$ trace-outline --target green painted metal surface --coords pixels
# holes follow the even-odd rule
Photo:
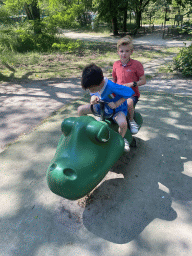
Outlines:
[[[134,118],[135,122],[139,125],[139,129],[140,129],[143,123],[143,120],[141,114],[139,112],[135,111],[134,114]]]

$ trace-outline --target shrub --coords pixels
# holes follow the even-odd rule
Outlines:
[[[174,66],[173,69],[176,70],[180,71],[184,76],[192,76],[192,44],[188,47],[186,47],[182,48],[175,58],[174,57],[173,62]]]
[[[44,32],[40,34],[34,34],[33,25],[31,22],[27,22],[22,24],[16,23],[12,26],[7,26],[0,30],[0,49],[11,51],[19,52],[38,51],[45,51],[45,52],[51,49],[52,48],[52,44],[56,41],[55,36],[52,34],[46,33]]]
[[[0,47],[1,51],[9,50],[13,51],[15,50],[15,46],[17,41],[17,37],[13,32],[11,29],[5,28],[0,31]]]
[[[46,52],[50,50],[55,40],[55,38],[53,35],[47,34],[38,34],[34,35],[34,34],[27,31],[17,31],[18,35],[17,42],[16,51],[21,52],[33,51],[37,51]]]
[[[27,25],[16,27],[7,28],[0,31],[0,52],[7,51],[13,51],[23,53],[33,51],[42,52],[46,52],[54,50],[58,51],[58,50],[63,52],[66,51],[71,52],[80,47],[80,42],[62,38],[55,37],[54,33],[52,33],[44,32],[46,31],[43,27],[42,29],[42,33],[40,34],[34,34],[32,27],[29,23]]]
[[[180,34],[188,35],[192,34],[192,22],[191,24],[188,20],[187,22],[184,22],[182,26],[172,26],[171,29],[170,28],[172,34],[175,35],[182,35]]]
[[[183,34],[192,34],[192,22],[191,24],[188,20],[187,22],[183,23],[183,25],[182,25],[180,33]]]
[[[5,8],[5,7],[0,5],[0,26],[4,26],[4,25],[12,23],[11,22],[11,17],[10,19],[9,14]]]
[[[7,33],[1,33],[0,36],[0,48],[2,48],[8,50],[19,52],[38,51],[45,51],[45,52],[51,49],[55,39],[53,35],[46,34],[42,34],[34,35],[34,34],[27,31],[19,30],[15,31],[17,32],[10,31],[6,34]]]
[[[54,50],[58,50],[62,52],[69,51],[67,52],[72,52],[81,46],[81,42],[79,40],[75,41],[70,40],[66,39],[67,40],[62,40],[61,42],[57,43],[53,43],[52,47]]]

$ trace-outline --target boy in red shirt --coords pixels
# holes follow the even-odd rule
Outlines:
[[[134,120],[133,118],[134,114],[134,110],[136,103],[137,103],[140,96],[139,89],[138,87],[145,84],[146,83],[146,79],[144,74],[144,70],[142,65],[139,61],[131,59],[130,57],[133,52],[133,48],[132,39],[129,35],[119,40],[117,44],[117,51],[120,58],[120,60],[115,62],[113,66],[113,70],[112,74],[113,78],[113,81],[118,84],[125,85],[132,88],[133,89],[135,93],[132,97],[127,99],[128,107],[129,119],[130,129],[133,134],[136,134],[138,131],[138,126]]]

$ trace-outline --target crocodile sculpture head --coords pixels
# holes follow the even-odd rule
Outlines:
[[[83,116],[79,117],[71,117],[64,120],[61,125],[62,135],[59,141],[55,155],[47,171],[47,180],[50,190],[54,193],[60,196],[71,200],[75,200],[81,198],[93,190],[104,177],[110,169],[123,153],[124,149],[124,142],[121,136],[111,128],[109,126],[106,122],[102,122],[96,121],[92,116]]]

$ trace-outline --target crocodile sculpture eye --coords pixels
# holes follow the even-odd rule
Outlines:
[[[97,142],[106,143],[110,138],[110,132],[108,128],[107,124],[96,121],[92,121],[87,125],[86,130],[90,139],[95,142]]]
[[[61,125],[61,129],[64,135],[67,136],[69,135],[71,131],[76,119],[74,118],[76,117],[70,117],[72,118],[68,118],[63,121]]]

